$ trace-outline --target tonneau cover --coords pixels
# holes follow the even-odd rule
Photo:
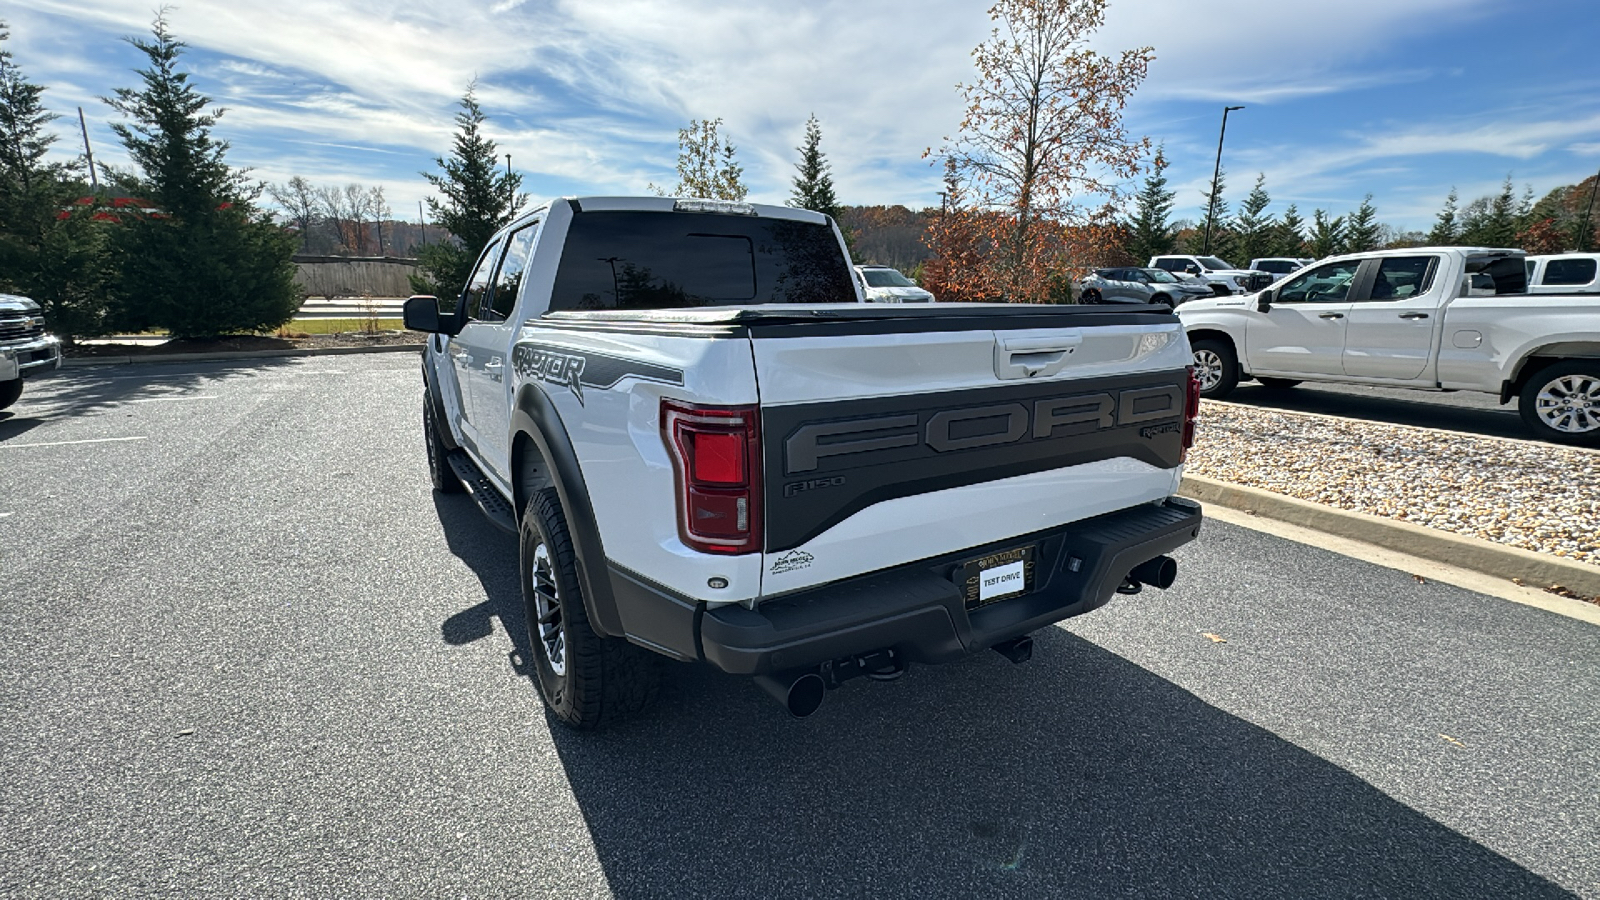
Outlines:
[[[1171,319],[1171,313],[1165,305],[1056,305],[988,303],[877,304],[846,303],[800,306],[789,304],[630,310],[558,310],[543,315],[541,321],[566,323],[727,325],[758,326],[796,323],[918,321],[973,320],[1006,320],[1005,327],[1017,327],[1019,319],[1053,321],[1032,321],[1028,324],[1043,327],[1056,324],[1092,325],[1126,321],[1129,315],[1154,319]]]

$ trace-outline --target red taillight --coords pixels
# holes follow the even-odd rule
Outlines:
[[[729,554],[759,552],[762,540],[760,507],[761,477],[758,409],[754,406],[728,407],[699,406],[663,399],[660,407],[663,436],[674,462],[680,537],[690,547],[703,552]]]
[[[1195,442],[1201,395],[1201,381],[1195,368],[1191,366],[1187,368],[1188,376],[1186,406],[1182,437],[1182,452],[1180,458],[1180,463],[1186,460],[1187,454]]]

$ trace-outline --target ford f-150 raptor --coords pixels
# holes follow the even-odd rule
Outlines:
[[[1171,585],[1177,566],[1167,553],[1197,537],[1200,507],[1175,496],[1199,403],[1190,349],[1167,308],[951,304],[865,305],[837,228],[823,215],[790,208],[666,198],[562,199],[517,219],[491,239],[459,298],[412,297],[405,306],[406,327],[431,333],[423,359],[423,428],[433,483],[439,491],[466,489],[493,521],[520,535],[520,573],[538,684],[558,719],[584,729],[642,707],[654,690],[654,654],[754,677],[797,717],[814,712],[828,689],[855,675],[895,678],[913,664],[942,663],[991,647],[1019,663],[1032,653],[1029,632],[1100,606],[1117,593]]]

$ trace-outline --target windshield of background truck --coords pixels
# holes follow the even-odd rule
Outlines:
[[[1197,257],[1197,261],[1208,270],[1228,270],[1233,268],[1229,263],[1216,257],[1203,256]]]
[[[830,226],[783,219],[706,213],[630,211],[576,212],[569,229],[553,289],[550,310],[654,309],[773,303],[852,303],[857,301],[848,265]]]
[[[872,287],[916,287],[915,282],[911,280],[895,269],[864,269],[863,273],[867,284]]]

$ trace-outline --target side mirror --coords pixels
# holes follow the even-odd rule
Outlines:
[[[406,329],[429,333],[452,333],[448,324],[442,324],[439,308],[438,299],[432,295],[414,295],[406,300],[403,307],[403,322]]]
[[[1273,291],[1263,291],[1258,295],[1257,304],[1257,311],[1265,313],[1270,310],[1273,295]]]

